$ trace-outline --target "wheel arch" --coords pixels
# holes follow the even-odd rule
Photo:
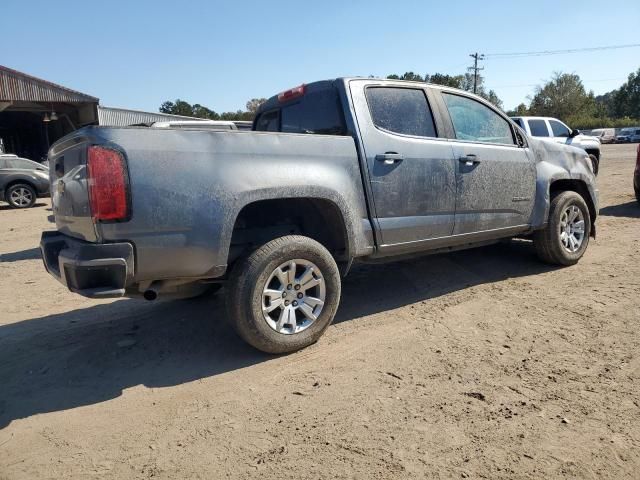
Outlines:
[[[587,205],[589,212],[591,227],[591,235],[595,237],[595,221],[597,214],[595,203],[587,186],[586,182],[576,179],[558,179],[550,183],[549,188],[549,199],[551,200],[560,193],[566,191],[572,191],[578,193],[584,200]]]
[[[339,265],[348,267],[354,254],[354,224],[335,199],[319,196],[270,197],[253,200],[239,208],[233,220],[233,225],[229,240],[227,265],[231,264],[248,251],[279,236],[295,234],[305,235],[321,243],[334,257]]]
[[[599,148],[593,147],[588,147],[584,149],[587,153],[588,154],[593,154],[599,161],[601,153]]]

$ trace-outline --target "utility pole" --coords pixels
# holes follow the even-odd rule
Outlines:
[[[470,57],[474,58],[474,66],[469,68],[468,70],[473,71],[474,78],[473,91],[474,94],[477,93],[478,76],[478,72],[485,69],[482,67],[478,67],[478,61],[484,60],[484,54],[480,54],[476,52],[476,53],[470,55]]]

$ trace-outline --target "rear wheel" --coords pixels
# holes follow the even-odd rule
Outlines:
[[[324,246],[308,237],[291,235],[278,238],[263,245],[235,265],[226,288],[227,307],[232,325],[242,338],[256,348],[268,353],[286,353],[298,350],[316,342],[333,320],[339,303],[341,287],[339,271],[334,259]]]
[[[583,255],[587,248],[591,231],[591,222],[588,208],[584,200],[578,193],[571,191],[563,191],[553,198],[550,206],[548,223],[545,229],[534,232],[534,242],[538,256],[547,263],[561,265],[572,265],[578,262]]]
[[[6,202],[13,208],[19,209],[32,207],[35,204],[37,196],[34,188],[27,184],[14,184],[6,190],[5,198]]]

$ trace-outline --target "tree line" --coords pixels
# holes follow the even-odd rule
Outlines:
[[[618,88],[597,97],[592,91],[587,92],[582,81],[578,75],[559,72],[554,73],[551,79],[544,84],[536,87],[533,96],[528,98],[528,104],[522,103],[506,114],[513,116],[519,115],[548,116],[558,118],[574,128],[590,129],[602,127],[617,127],[640,126],[640,69],[628,75],[627,81]],[[432,83],[456,88],[467,91],[473,91],[475,81],[477,94],[502,109],[503,103],[494,90],[486,88],[484,76],[480,75],[476,78],[470,73],[455,75],[439,73],[420,75],[413,72],[406,72],[402,75],[392,74],[386,78]],[[252,120],[259,106],[267,100],[263,98],[253,98],[246,103],[245,110],[219,113],[198,103],[192,105],[183,100],[167,101],[160,106],[159,112],[215,120]]]
[[[575,128],[590,129],[602,127],[627,127],[640,125],[640,69],[628,75],[627,81],[618,88],[597,97],[592,91],[587,92],[579,75],[556,72],[548,82],[541,86],[536,87],[534,94],[530,99],[529,106],[523,103],[508,113],[514,115],[554,116]]]
[[[474,89],[474,83],[476,83],[476,94],[487,100],[499,108],[503,108],[503,103],[494,90],[487,90],[484,84],[484,77],[478,73],[476,80],[473,74],[468,73],[457,75],[441,74],[443,73],[425,74],[424,77],[413,72],[407,72],[402,75],[392,74],[387,76],[387,79],[405,80],[437,84],[472,92]]]
[[[522,103],[506,113],[511,116],[529,115],[534,116],[548,116],[558,118],[574,128],[591,129],[601,127],[623,127],[640,125],[640,67],[637,72],[631,73],[625,83],[620,88],[596,97],[592,91],[587,92],[579,75],[556,72],[548,82],[536,87],[532,97],[528,97],[529,103]],[[474,75],[470,73],[453,75],[439,73],[420,75],[413,72],[407,72],[402,75],[393,74],[386,77],[390,79],[408,80],[442,85],[473,92]],[[477,94],[502,109],[503,103],[494,91],[485,87],[483,76],[477,75]]]
[[[256,112],[260,105],[267,100],[264,98],[253,98],[246,103],[246,110],[238,110],[234,112],[225,112],[219,113],[207,107],[197,103],[193,105],[181,99],[177,99],[174,101],[167,101],[162,103],[159,110],[162,113],[192,117],[214,120],[241,121],[252,121]]]

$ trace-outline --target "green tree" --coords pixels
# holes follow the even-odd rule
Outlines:
[[[527,106],[523,103],[521,103],[514,109],[507,112],[508,116],[525,116],[529,114]]]
[[[220,115],[214,111],[206,107],[199,104],[194,104],[192,107],[192,112],[191,116],[198,117],[196,118],[201,118],[213,120],[218,120],[220,117]]]
[[[613,111],[615,116],[619,118],[624,117],[640,118],[640,68],[635,72],[629,74],[628,79],[618,90],[613,93]]]
[[[255,115],[258,109],[263,103],[267,101],[267,99],[265,98],[253,98],[246,103],[246,108],[247,112],[251,112]]]
[[[175,106],[174,102],[168,101],[164,101],[161,105],[159,109],[159,112],[169,114],[174,111]]]
[[[462,75],[456,75],[454,76],[446,74],[436,73],[432,75],[425,75],[425,82],[435,84],[456,88],[461,89],[462,87],[464,76]]]
[[[388,74],[387,79],[403,80],[410,81],[423,82],[425,81],[423,77],[418,74],[416,74],[413,72],[405,72],[403,75],[399,76],[395,74],[389,75]]]
[[[160,112],[169,114],[189,116],[193,116],[193,107],[187,102],[176,98],[175,102],[168,101],[163,103],[160,108]]]
[[[592,116],[596,113],[596,103],[595,98],[592,92],[587,93],[579,76],[575,74],[564,74],[560,72],[556,72],[551,80],[544,85],[536,87],[535,93],[531,101],[529,111],[531,115],[544,116],[552,116],[560,119],[570,124],[570,118]]]

